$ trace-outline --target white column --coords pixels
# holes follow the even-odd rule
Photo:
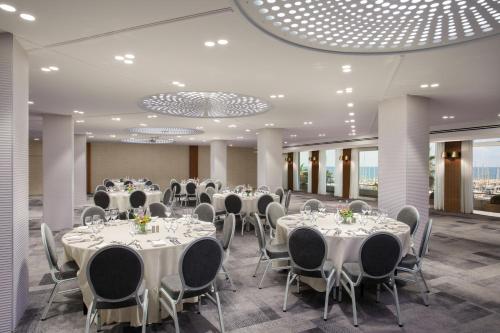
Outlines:
[[[282,183],[281,187],[285,190],[288,186],[288,161],[286,160],[288,156],[287,154],[282,154]]]
[[[300,169],[299,158],[299,152],[294,152],[293,155],[293,190],[295,191],[299,191],[300,189],[300,177],[299,173]]]
[[[210,142],[210,178],[216,180],[220,180],[224,186],[227,186],[227,142],[223,140],[218,140]]]
[[[337,197],[342,197],[343,193],[343,161],[339,159],[343,155],[343,150],[341,149],[336,149],[335,160],[335,174],[334,183],[335,181],[334,190],[334,195]]]
[[[74,140],[74,203],[75,207],[79,207],[83,206],[87,204],[87,176],[86,153],[86,143],[87,145],[86,135],[75,135]]]
[[[444,159],[441,154],[445,151],[445,146],[444,142],[436,142],[435,145],[435,167],[434,190],[434,209],[439,210],[444,210]]]
[[[357,199],[359,196],[359,149],[355,148],[354,147],[351,151],[350,175],[350,189],[349,198],[353,199]]]
[[[417,245],[419,243],[423,229],[427,222],[429,214],[428,183],[429,165],[429,127],[428,98],[413,96],[404,96],[384,101],[379,105],[378,118],[379,168],[379,190],[378,195],[379,207],[388,210],[391,217],[395,217],[398,211],[405,205],[413,205],[419,210],[421,220],[419,230],[417,234]]]
[[[59,230],[73,227],[74,181],[74,126],[72,116],[50,115],[44,115],[43,120],[43,221],[49,225],[52,230]]]
[[[461,141],[461,213],[473,213],[473,143],[471,140]]]
[[[257,153],[258,167],[257,172],[258,186],[263,185],[267,185],[274,191],[281,183],[281,169],[282,163],[281,159],[282,153],[282,145],[283,129],[273,129],[267,128],[265,129],[260,129],[257,141]]]
[[[28,166],[28,98],[29,69],[28,58],[26,53],[14,38],[12,34],[4,32],[0,34],[0,204],[0,332],[12,332],[23,314],[28,304],[28,290],[29,286],[28,269],[29,233],[28,186],[29,179]]]
[[[320,150],[319,153],[319,165],[318,186],[318,194],[327,194],[326,187],[326,150]]]

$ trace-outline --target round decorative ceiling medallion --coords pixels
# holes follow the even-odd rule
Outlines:
[[[198,129],[190,128],[169,127],[155,128],[146,128],[142,127],[140,128],[129,128],[128,130],[133,133],[147,134],[154,135],[165,135],[169,136],[186,135],[195,135],[204,133],[204,131]]]
[[[218,118],[241,117],[250,116],[260,114],[270,110],[271,106],[268,102],[256,97],[234,93],[222,92],[173,92],[171,93],[162,93],[145,97],[139,102],[139,106],[143,109],[157,113],[175,116],[199,118]]]
[[[408,51],[449,45],[500,33],[500,0],[344,0],[234,0],[246,17],[260,29],[282,40],[301,46],[325,51],[355,53],[384,53]]]
[[[122,142],[127,143],[148,144],[170,144],[175,142],[174,140],[170,138],[152,137],[128,137],[130,138],[125,138],[121,139]]]

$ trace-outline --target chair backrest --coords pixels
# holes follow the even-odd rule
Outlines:
[[[132,208],[144,207],[147,198],[146,193],[140,190],[135,190],[130,194],[129,201]]]
[[[223,250],[218,241],[211,237],[202,237],[192,242],[186,247],[181,255],[179,262],[179,274],[182,286],[182,291],[187,290],[197,290],[204,289],[213,283],[221,267],[223,258]]]
[[[149,211],[151,216],[154,217],[159,217],[163,218],[166,217],[166,212],[165,214],[166,206],[162,203],[154,202],[156,203],[151,203],[149,206]]]
[[[158,191],[160,190],[160,186],[158,184],[154,184],[152,185],[151,186],[151,190]]]
[[[111,180],[107,178],[105,178],[102,183],[103,185],[107,184],[105,183]]]
[[[216,181],[215,182],[216,186],[216,190],[219,191],[221,190],[222,186],[222,182],[218,180]]]
[[[87,265],[86,272],[87,280],[93,295],[98,300],[113,303],[123,301],[137,296],[143,279],[144,269],[144,264],[140,255],[130,247],[122,245],[114,245],[101,248],[92,255]]]
[[[153,184],[151,180],[147,180],[146,182],[145,180],[145,186],[149,186],[153,185]]]
[[[190,182],[186,184],[186,193],[189,195],[194,195],[196,192],[196,184],[192,182]]]
[[[170,188],[166,188],[163,195],[163,203],[166,205],[170,204],[172,200],[172,190]]]
[[[56,244],[54,239],[53,234],[50,228],[46,223],[41,223],[41,230],[42,242],[44,246],[45,253],[49,264],[49,268],[52,270],[54,269],[59,270],[57,250]]]
[[[205,185],[205,189],[209,188],[210,187],[214,189],[216,188],[215,184],[213,182],[209,182]]]
[[[314,271],[321,270],[326,259],[328,248],[323,235],[316,229],[309,227],[298,227],[291,232],[288,237],[288,249],[292,264],[300,269],[308,271]]]
[[[400,239],[392,233],[384,232],[377,232],[367,237],[363,242],[360,248],[359,257],[359,261],[363,274],[371,278],[380,279],[392,275],[398,263],[400,262],[402,253],[402,247]]]
[[[283,189],[282,187],[278,187],[275,191],[275,194],[279,196],[279,203],[283,203],[283,199],[285,194]]]
[[[272,202],[267,206],[266,211],[266,218],[269,223],[271,227],[271,228],[276,229],[277,224],[277,220],[285,215],[285,213],[284,209],[281,204],[280,204],[276,202]]]
[[[171,179],[170,181],[170,185],[174,183],[174,182],[178,182],[177,181],[176,179]]]
[[[433,221],[434,220],[430,219],[429,220],[425,227],[424,232],[424,236],[422,240],[421,239],[420,247],[418,253],[418,257],[420,258],[424,257],[428,250],[432,228]]]
[[[420,216],[418,211],[415,206],[407,205],[402,208],[398,213],[396,219],[406,224],[410,227],[410,232],[413,236],[418,227],[420,219]]]
[[[316,199],[309,199],[303,204],[302,209],[302,210],[308,205],[311,209],[311,211],[318,211],[319,209],[324,207],[324,204],[320,201]]]
[[[107,192],[103,191],[97,191],[94,195],[94,201],[95,205],[100,207],[104,209],[107,209],[109,206],[110,202],[110,198]]]
[[[270,203],[274,202],[274,200],[272,196],[268,194],[264,194],[259,197],[257,201],[257,206],[258,212],[261,216],[265,216],[267,207]]]
[[[362,209],[365,207],[367,208],[371,207],[364,201],[360,200],[355,200],[350,203],[349,204],[349,209],[354,213],[362,213]]]
[[[110,181],[108,181],[104,184],[106,188],[110,187],[114,187],[115,186],[114,182]]]
[[[291,190],[288,190],[286,195],[285,202],[285,209],[287,212],[290,204],[292,192]]]
[[[260,185],[257,190],[260,191],[268,191],[269,193],[270,189],[269,186],[265,185]]]
[[[250,215],[251,218],[255,219],[255,227],[257,232],[257,236],[259,248],[261,252],[265,252],[266,248],[266,242],[264,230],[258,214],[253,212]]]
[[[235,215],[233,214],[228,214],[224,220],[223,229],[223,235],[222,246],[224,250],[227,250],[231,245],[233,238],[234,238],[235,228],[236,223],[235,222]]]
[[[211,204],[212,202],[210,195],[205,192],[201,192],[199,195],[199,202],[202,203],[206,203]]]
[[[92,217],[95,215],[99,215],[102,219],[104,222],[105,218],[105,210],[102,208],[98,206],[91,206],[86,208],[85,208],[82,213],[80,219],[81,224],[84,225],[85,217],[89,216]]]
[[[198,219],[201,221],[208,222],[212,222],[213,223],[215,219],[215,212],[214,208],[211,204],[205,203],[201,203],[195,208],[194,213],[198,215]]]
[[[238,195],[234,194],[229,194],[225,199],[224,201],[225,207],[227,213],[240,214],[242,207],[242,201],[240,197]]]
[[[217,193],[216,192],[216,189],[211,187],[206,187],[205,192],[209,195],[211,199],[213,198],[213,194]]]
[[[130,180],[126,180],[124,183],[125,186],[132,184],[133,186],[133,182]]]
[[[106,191],[106,187],[103,185],[97,185],[94,192],[101,191]]]
[[[181,186],[178,182],[174,182],[172,183],[171,184],[171,188],[174,195],[176,195],[180,194],[181,190]]]

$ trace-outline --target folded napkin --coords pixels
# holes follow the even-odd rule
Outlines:
[[[72,235],[70,236],[66,236],[65,239],[68,243],[83,241],[81,240],[85,239],[81,236],[79,235]]]
[[[162,239],[158,240],[155,240],[151,241],[151,245],[154,247],[158,247],[165,246],[167,245],[166,241]]]

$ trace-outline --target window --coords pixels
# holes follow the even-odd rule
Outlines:
[[[326,167],[325,165],[326,173],[326,191],[329,193],[334,193],[335,177],[336,150],[327,150],[326,153]]]
[[[473,144],[473,184],[474,206],[474,210],[477,210],[500,214],[500,139],[475,140]]]
[[[300,190],[302,191],[307,192],[308,186],[309,161],[309,152],[300,152],[299,155],[299,176]]]
[[[378,150],[366,150],[359,152],[359,197],[378,197]]]

